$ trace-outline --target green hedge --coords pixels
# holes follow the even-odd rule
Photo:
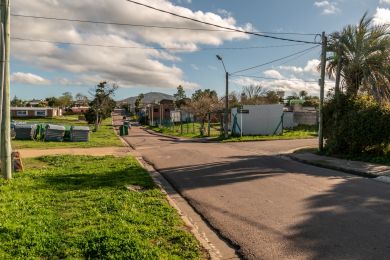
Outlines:
[[[364,153],[386,154],[390,143],[390,106],[378,103],[368,96],[359,96],[352,98],[340,93],[339,97],[334,97],[325,103],[324,110],[324,136],[326,140],[325,150],[330,154],[356,155]]]

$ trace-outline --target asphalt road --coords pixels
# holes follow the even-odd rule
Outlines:
[[[278,155],[295,148],[316,145],[316,140],[275,141],[242,143],[200,143],[175,140],[150,134],[134,126],[127,139],[143,155],[144,159],[153,164],[207,220],[216,229],[225,237],[240,248],[239,253],[249,259],[390,259],[390,188],[388,184],[343,173],[302,164]]]

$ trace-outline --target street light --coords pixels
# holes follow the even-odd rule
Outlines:
[[[226,88],[225,91],[225,103],[224,120],[224,137],[227,138],[228,138],[228,93],[228,86],[229,74],[226,69],[225,65],[221,56],[220,55],[216,55],[217,59],[220,60],[223,66],[225,73]]]

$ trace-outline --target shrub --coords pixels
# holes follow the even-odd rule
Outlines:
[[[386,148],[390,143],[390,108],[388,105],[380,104],[370,97],[361,95],[353,98],[340,93],[339,97],[333,97],[325,103],[324,110],[324,136],[326,140],[325,148],[328,153],[333,154],[355,155],[363,153],[377,153],[382,154],[386,152]]]

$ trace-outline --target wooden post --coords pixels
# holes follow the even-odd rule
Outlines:
[[[1,69],[2,73],[0,73],[1,77],[2,89],[2,102],[1,135],[1,153],[0,157],[1,165],[1,171],[5,179],[12,179],[12,159],[11,152],[12,154],[11,141],[11,132],[10,123],[11,125],[10,114],[10,0],[1,0],[0,4],[1,8],[1,23],[3,28],[1,36],[1,55],[2,59],[1,64]]]
[[[320,94],[319,115],[319,129],[318,133],[319,139],[319,151],[323,151],[324,146],[323,141],[323,113],[324,93],[325,82],[326,62],[326,58],[327,38],[324,31],[322,34],[322,44],[321,65],[321,78],[319,84],[320,82]]]

